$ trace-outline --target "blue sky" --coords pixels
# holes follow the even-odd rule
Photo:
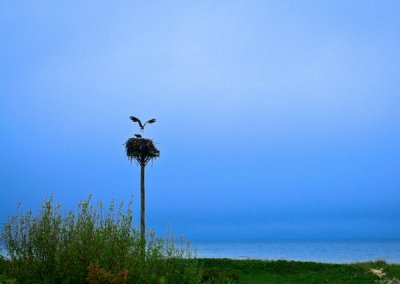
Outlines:
[[[143,119],[157,118],[157,123],[147,128],[144,136],[154,138],[162,156],[147,168],[147,225],[162,234],[169,223],[173,232],[193,240],[345,239],[400,239],[400,80],[400,22],[398,1],[151,1],[0,1],[0,155],[0,222],[13,213],[19,201],[25,208],[37,208],[42,200],[51,193],[65,208],[70,208],[90,193],[97,199],[122,201],[134,196],[137,221],[139,201],[139,168],[126,159],[122,143],[139,131],[128,116],[135,115]]]

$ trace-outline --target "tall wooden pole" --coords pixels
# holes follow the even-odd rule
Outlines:
[[[140,137],[140,135],[136,134],[136,138],[129,138],[125,144],[127,155],[130,160],[135,160],[139,164],[141,169],[140,178],[140,191],[141,195],[140,210],[140,240],[142,244],[143,250],[143,255],[144,255],[146,244],[145,213],[145,168],[147,164],[150,160],[154,159],[160,156],[160,152],[154,145],[152,140]]]
[[[141,163],[141,240],[143,244],[144,246],[145,244],[145,163],[143,160]]]

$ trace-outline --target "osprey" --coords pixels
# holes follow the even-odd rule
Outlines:
[[[154,118],[149,120],[143,124],[141,123],[143,122],[139,121],[141,120],[133,116],[130,116],[130,118],[133,122],[137,122],[139,125],[142,131],[143,129],[144,131],[144,127],[145,127],[147,123],[151,124],[156,122],[156,118],[155,120]]]

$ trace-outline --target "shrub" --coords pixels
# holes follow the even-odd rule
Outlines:
[[[5,258],[4,256],[0,254],[0,284],[11,284],[15,283],[15,279],[11,279],[9,273],[9,263]]]
[[[98,266],[98,264],[90,264],[87,268],[87,275],[86,280],[88,284],[110,284],[108,283],[117,284],[125,284],[127,281],[127,277],[128,271],[126,270],[118,272],[114,274],[110,271],[103,269]]]
[[[106,211],[101,201],[93,206],[91,195],[85,200],[80,202],[76,210],[71,210],[65,214],[62,214],[60,205],[55,205],[52,198],[47,198],[42,204],[41,209],[36,216],[30,211],[22,213],[19,205],[15,215],[9,218],[2,228],[0,238],[7,252],[9,265],[9,273],[19,281],[25,283],[91,283],[199,283],[201,279],[201,267],[195,258],[191,255],[190,248],[177,247],[174,238],[169,236],[165,239],[159,238],[151,231],[147,234],[146,245],[144,254],[139,232],[133,226],[132,201],[125,210],[122,202],[116,209],[113,201]]]

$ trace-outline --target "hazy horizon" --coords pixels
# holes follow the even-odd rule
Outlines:
[[[174,233],[193,240],[344,239],[400,239],[400,71],[400,34],[399,1],[389,1],[184,1],[151,2],[125,1],[114,3],[106,1],[1,1],[0,6],[0,95],[1,162],[0,169],[0,223],[15,212],[16,204],[21,202],[22,208],[37,210],[45,197],[51,195],[67,210],[92,193],[97,200],[135,201],[135,222],[139,221],[139,167],[127,160],[123,143],[140,130],[128,117],[134,115],[144,120],[156,117],[157,123],[147,126],[143,136],[153,138],[162,155],[146,168],[147,226],[164,235],[168,224]]]

